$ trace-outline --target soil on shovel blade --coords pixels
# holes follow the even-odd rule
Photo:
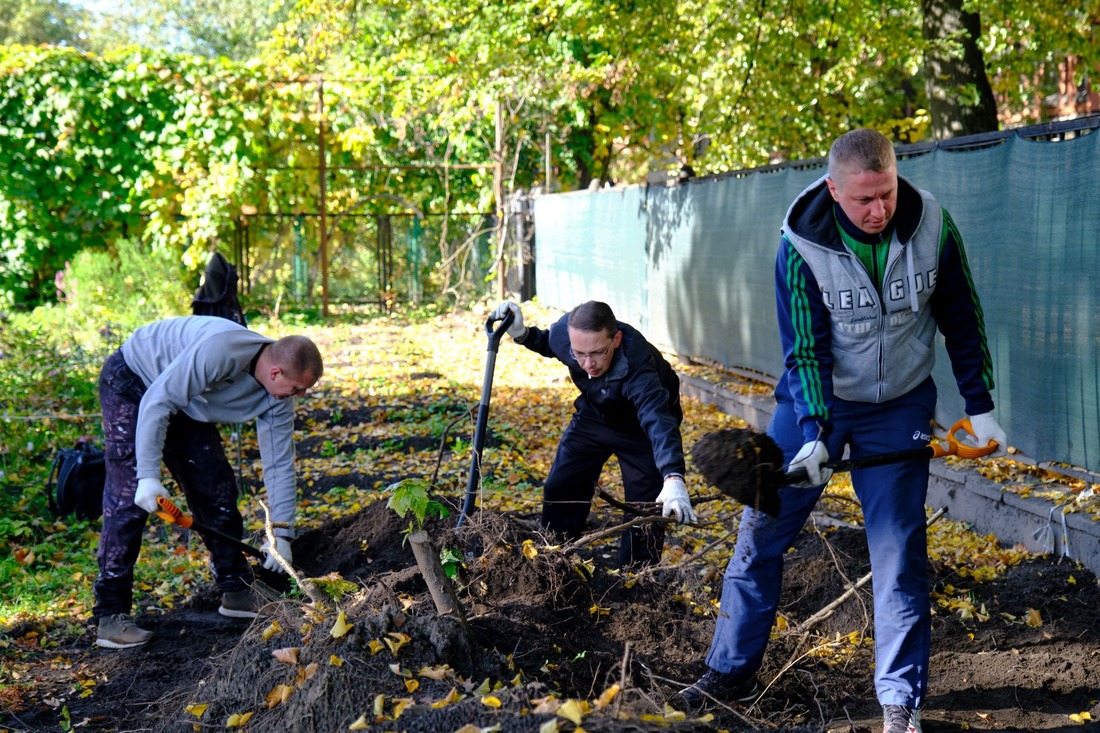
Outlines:
[[[874,731],[882,724],[872,685],[873,652],[869,585],[806,635],[789,630],[822,609],[869,569],[863,532],[846,527],[804,532],[789,557],[781,613],[790,626],[773,639],[759,678],[769,687],[756,706],[717,708],[704,719],[682,718],[664,706],[670,695],[701,674],[715,621],[686,600],[717,598],[722,568],[667,568],[632,576],[614,571],[605,552],[551,550],[526,519],[488,511],[475,514],[459,532],[452,519],[427,525],[434,544],[463,552],[467,566],[456,582],[468,622],[438,616],[393,512],[380,501],[299,537],[294,552],[306,576],[336,573],[355,583],[339,604],[324,611],[283,595],[256,622],[231,622],[217,614],[218,597],[210,588],[165,614],[142,619],[158,636],[145,648],[111,651],[89,647],[90,635],[74,638],[71,648],[51,651],[33,671],[40,703],[3,714],[5,730],[57,731],[57,705],[63,699],[73,731],[188,731],[234,727],[254,731],[543,731],[739,730]],[[925,731],[1004,730],[1077,730],[1071,715],[1098,717],[1096,680],[1100,678],[1100,596],[1095,577],[1073,564],[1035,558],[972,590],[972,604],[990,617],[982,623],[941,608],[934,618],[931,686],[924,711]],[[92,696],[72,693],[76,677],[99,679]],[[939,587],[962,581],[933,566],[933,581]],[[1029,608],[1042,623],[1028,625]],[[11,639],[25,630],[5,630]]]

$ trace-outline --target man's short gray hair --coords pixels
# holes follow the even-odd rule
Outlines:
[[[893,145],[883,134],[869,128],[860,128],[841,135],[833,143],[830,149],[828,160],[828,176],[835,180],[843,171],[863,171],[880,172],[896,167],[896,157]]]

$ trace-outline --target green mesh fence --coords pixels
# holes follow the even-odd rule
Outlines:
[[[937,196],[959,225],[982,302],[995,366],[997,411],[1012,444],[1033,458],[1100,470],[1100,327],[1096,319],[1100,297],[1091,280],[1100,273],[1100,136],[1094,125],[1069,135],[1026,135],[1024,130],[952,149],[939,146],[900,148],[899,173]],[[534,200],[536,276],[540,301],[563,310],[592,297],[610,302],[619,318],[639,326],[651,339],[680,353],[776,377],[783,364],[775,323],[773,270],[780,225],[789,204],[803,188],[825,173],[820,161],[695,180],[674,187],[648,186],[543,196]],[[964,413],[941,339],[935,374],[940,396],[937,420],[947,426]]]
[[[484,215],[425,216],[361,214],[327,218],[327,292],[330,305],[373,305],[385,311],[400,303],[419,303],[440,300],[459,300],[486,292],[486,279],[492,264],[490,229],[493,222]],[[299,307],[320,308],[325,290],[320,243],[320,217],[315,215],[257,215],[246,218],[237,231],[235,259],[241,272],[241,291],[255,302],[292,304]]]

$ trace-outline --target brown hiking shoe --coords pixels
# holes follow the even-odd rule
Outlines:
[[[221,605],[218,610],[220,614],[231,618],[254,619],[259,615],[261,601],[251,589],[247,588],[242,590],[223,593]]]
[[[120,613],[99,618],[95,644],[100,647],[116,649],[128,648],[142,645],[148,642],[153,636],[153,632],[138,627],[127,614]]]

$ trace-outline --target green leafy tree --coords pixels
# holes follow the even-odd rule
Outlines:
[[[130,0],[129,15],[133,24],[141,30],[143,45],[211,57],[222,57],[242,61],[255,57],[260,44],[269,37],[272,30],[287,17],[291,2],[273,0]]]
[[[0,297],[12,304],[33,303],[51,297],[54,273],[83,248],[106,248],[123,236],[138,236],[151,247],[173,251],[190,268],[202,267],[209,245],[227,237],[242,201],[252,197],[253,161],[264,157],[267,138],[261,107],[264,85],[260,69],[158,52],[130,51],[98,58],[69,48],[0,47],[0,241],[4,255],[0,262]]]
[[[14,45],[18,44],[35,45],[43,44],[56,45],[78,45],[82,30],[88,19],[87,12],[63,0],[0,0],[0,45]]]

